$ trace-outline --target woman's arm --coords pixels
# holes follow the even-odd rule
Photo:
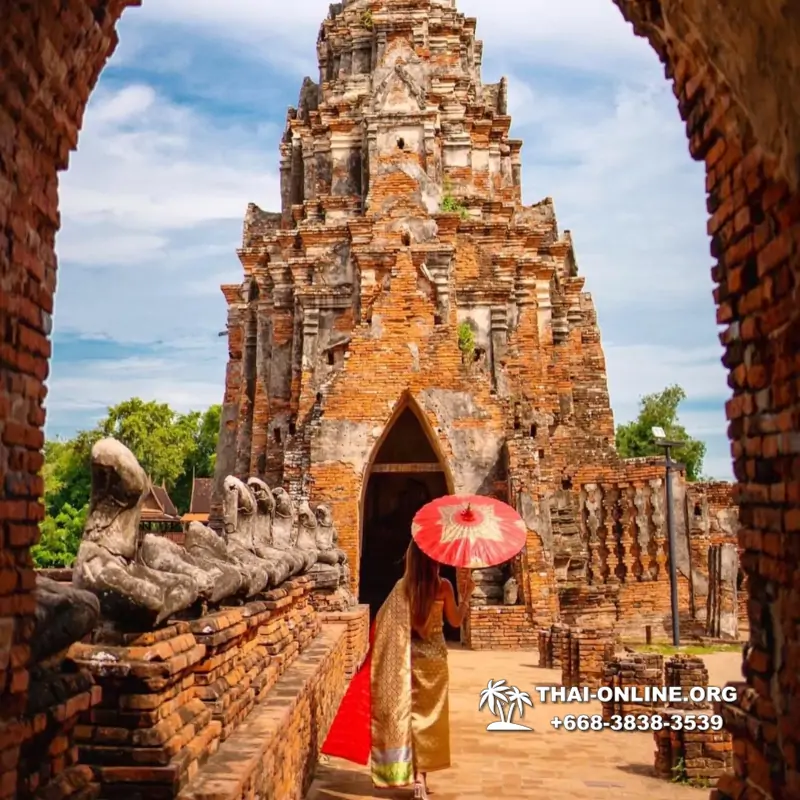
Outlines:
[[[450,581],[446,579],[442,579],[442,590],[444,605],[444,614],[449,624],[454,627],[460,627],[469,609],[469,602],[471,591],[467,592],[465,597],[461,604],[456,604],[454,590]]]

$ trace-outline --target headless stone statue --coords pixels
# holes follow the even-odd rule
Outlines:
[[[253,544],[256,555],[273,565],[271,573],[271,585],[277,586],[284,582],[287,578],[299,572],[302,567],[299,558],[293,558],[291,554],[273,546],[273,517],[275,509],[275,500],[272,493],[266,483],[256,477],[250,477],[247,483],[256,501],[256,511]]]
[[[340,584],[340,570],[338,565],[332,565],[322,562],[318,559],[319,553],[317,546],[317,518],[307,502],[303,501],[298,505],[297,522],[297,547],[313,556],[314,562],[307,573],[313,577],[317,588],[334,589]]]
[[[190,575],[159,571],[137,561],[137,542],[142,503],[149,487],[148,478],[131,451],[121,443],[111,438],[99,440],[92,448],[92,489],[89,512],[82,539],[73,570],[73,586],[90,591],[98,596],[103,616],[130,630],[144,630],[160,624],[172,615],[192,606],[198,598],[198,585]]]
[[[331,565],[340,564],[346,564],[348,559],[346,553],[338,547],[338,533],[333,523],[333,516],[330,507],[325,504],[318,504],[315,509],[315,514],[317,522],[316,533],[316,545],[318,552],[318,561]]]
[[[316,556],[315,552],[299,550],[296,545],[297,530],[296,525],[297,521],[293,502],[285,489],[279,487],[273,490],[273,494],[275,501],[275,510],[272,529],[273,541],[273,546],[291,554],[295,561],[300,564],[297,574],[304,572],[316,563]]]
[[[330,565],[338,565],[340,572],[340,586],[349,587],[350,573],[347,554],[338,547],[338,533],[333,521],[333,515],[330,507],[325,504],[317,504],[315,511],[317,521],[316,536],[316,543],[318,551],[318,561]]]
[[[508,579],[504,585],[504,605],[511,606],[516,605],[518,600],[518,585],[516,580],[513,576]]]
[[[196,557],[188,552],[185,548],[162,536],[149,534],[144,537],[140,553],[140,560],[150,568],[171,573],[186,575],[194,580],[197,586],[199,598],[207,604],[215,605],[225,598],[236,593],[241,588],[241,580],[238,574],[233,573],[222,565],[209,560]]]
[[[185,537],[184,547],[196,562],[209,571],[213,568],[221,572],[220,582],[224,582],[228,590],[224,597],[249,592],[249,573],[228,552],[225,540],[210,528],[198,522],[193,522],[188,525]]]
[[[35,597],[37,602],[35,614],[35,629],[30,643],[32,662],[43,664],[49,659],[60,661],[63,657],[63,652],[73,643],[80,640],[94,629],[100,620],[101,609],[97,596],[91,592],[38,575],[36,579]]]
[[[224,479],[223,514],[224,527],[227,541],[227,551],[248,574],[248,595],[252,596],[268,588],[270,581],[270,565],[255,554],[253,536],[255,524],[256,501],[249,488],[240,480],[232,475]]]

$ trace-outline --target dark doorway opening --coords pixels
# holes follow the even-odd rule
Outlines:
[[[373,619],[395,584],[403,576],[406,551],[411,540],[411,523],[418,510],[431,500],[449,493],[444,470],[418,416],[407,406],[398,416],[380,447],[367,478],[367,485],[362,512],[362,541],[360,565],[360,602],[368,604]],[[442,576],[450,579],[456,589],[455,568],[442,567]],[[448,639],[460,640],[460,631],[446,625],[445,632]]]

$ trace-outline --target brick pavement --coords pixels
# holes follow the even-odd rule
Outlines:
[[[450,770],[429,776],[432,800],[457,800],[482,797],[515,800],[538,798],[565,800],[587,800],[591,798],[647,798],[651,800],[705,799],[709,792],[653,778],[654,744],[652,733],[575,732],[555,731],[548,723],[555,713],[600,713],[599,704],[577,705],[538,705],[522,720],[535,728],[533,733],[488,733],[485,726],[495,719],[486,711],[478,712],[479,695],[489,679],[505,678],[507,682],[531,693],[534,686],[560,682],[560,671],[538,669],[538,655],[530,651],[504,652],[477,652],[453,648],[450,653],[451,744],[454,764]],[[366,769],[333,758],[320,766],[306,800],[361,800],[365,798],[410,799],[412,791],[380,792],[373,789]],[[726,681],[738,679],[741,673],[741,656],[737,653],[719,653],[704,657],[709,670],[710,685],[723,685]]]

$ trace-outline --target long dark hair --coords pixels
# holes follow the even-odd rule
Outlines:
[[[412,626],[419,631],[424,629],[430,616],[431,612],[439,587],[439,563],[427,556],[412,539],[407,551],[405,573],[407,595],[409,600]]]

